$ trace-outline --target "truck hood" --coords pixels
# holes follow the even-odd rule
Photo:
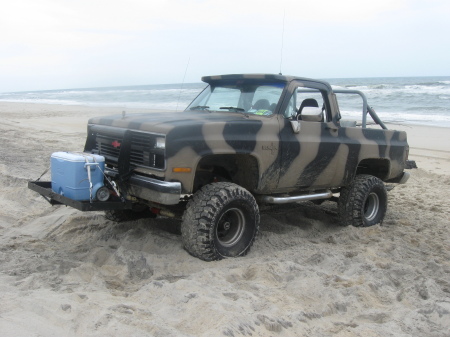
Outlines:
[[[200,157],[214,153],[241,152],[249,153],[253,151],[256,145],[256,138],[263,125],[263,119],[271,119],[270,117],[254,115],[245,115],[240,113],[230,112],[184,111],[182,112],[160,112],[130,115],[124,117],[120,115],[94,118],[88,121],[90,125],[97,125],[162,134],[166,136],[166,153],[167,159],[176,156],[187,162],[192,159],[191,154],[195,153]],[[189,149],[183,156],[177,155],[187,148]]]
[[[166,134],[175,128],[180,127],[189,127],[202,125],[206,123],[218,123],[220,124],[235,121],[247,121],[254,118],[240,113],[230,112],[186,111],[177,112],[163,111],[139,114],[131,114],[124,116],[120,115],[106,116],[91,118],[88,123],[92,125],[99,125],[150,132]],[[256,119],[262,118],[255,115]]]

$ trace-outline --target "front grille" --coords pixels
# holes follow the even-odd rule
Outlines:
[[[123,139],[121,138],[105,135],[97,134],[96,139],[96,146],[95,150],[97,150],[99,154],[103,156],[108,160],[115,162],[117,162],[119,157],[120,149]]]
[[[133,131],[129,131],[120,135],[109,134],[97,132],[93,135],[95,139],[94,147],[92,151],[105,157],[107,163],[114,165],[114,166],[118,164],[119,160],[127,160],[132,166],[139,167],[147,167],[161,170],[165,169],[165,150],[156,148],[157,138],[163,138],[162,135]]]
[[[164,149],[156,149],[156,140],[157,136],[153,134],[144,133],[138,132],[131,132],[131,139],[130,162],[133,165],[139,166],[150,167],[160,169],[164,169]]]

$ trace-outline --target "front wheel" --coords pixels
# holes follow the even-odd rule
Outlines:
[[[384,183],[377,177],[369,175],[358,175],[348,187],[342,188],[338,204],[339,210],[339,218],[340,224],[345,226],[352,225],[356,227],[368,227],[382,222],[384,218],[387,208],[387,192]]]
[[[259,211],[256,201],[250,192],[236,184],[225,182],[220,182],[207,185],[197,192],[189,203],[183,217],[181,231],[184,248],[192,255],[206,261],[218,260],[224,258],[242,256],[247,254],[259,230]]]

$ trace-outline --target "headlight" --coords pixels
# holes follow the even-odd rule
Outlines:
[[[155,147],[157,149],[165,149],[165,137],[158,137],[156,138]]]

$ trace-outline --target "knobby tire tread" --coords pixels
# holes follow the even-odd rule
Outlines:
[[[343,226],[365,227],[374,225],[377,223],[382,223],[387,207],[387,193],[383,182],[378,178],[374,176],[363,174],[356,176],[352,183],[347,187],[341,189],[338,205],[339,224]],[[379,189],[382,195],[380,195],[380,209],[379,211],[383,213],[380,219],[374,223],[366,224],[363,218],[364,214],[361,210],[363,209],[364,203],[368,195],[373,189]]]
[[[245,250],[240,253],[239,256],[246,255],[252,245],[259,230],[259,211],[255,200],[250,193],[240,186],[233,183],[225,182],[218,182],[205,186],[195,194],[192,199],[188,202],[186,210],[183,217],[181,232],[185,249],[192,255],[206,261],[218,260],[224,258],[218,252],[214,244],[213,229],[211,223],[224,206],[234,200],[242,199],[250,203],[252,208],[256,211],[255,215],[256,219],[254,234]]]

